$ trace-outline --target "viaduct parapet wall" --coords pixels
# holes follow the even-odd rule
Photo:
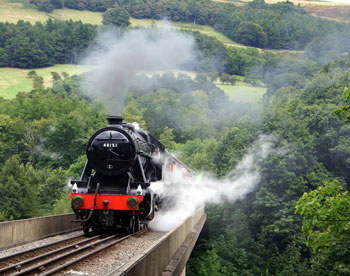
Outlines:
[[[62,214],[64,215],[47,216],[28,219],[10,221],[4,222],[0,222],[0,249],[4,249],[15,245],[19,245],[23,244],[27,242],[33,241],[47,237],[74,230],[80,228],[79,224],[71,222],[75,219],[75,214]]]

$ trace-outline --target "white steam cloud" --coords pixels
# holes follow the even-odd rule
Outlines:
[[[158,70],[166,70],[183,69],[193,61],[195,56],[195,43],[193,37],[175,30],[165,22],[159,28],[139,29],[135,29],[127,30],[120,35],[114,30],[100,32],[97,37],[94,49],[82,60],[82,64],[95,66],[96,70],[86,75],[81,86],[85,94],[94,99],[102,99],[106,103],[112,99],[119,101],[119,107],[116,107],[114,101],[112,107],[106,106],[109,113],[120,113],[127,87],[137,73]]]
[[[242,199],[256,188],[260,181],[259,167],[262,161],[267,158],[269,154],[275,151],[273,146],[276,139],[272,136],[262,135],[252,146],[247,153],[235,168],[224,179],[218,179],[207,173],[201,173],[199,177],[190,178],[185,176],[181,169],[170,171],[166,171],[163,176],[164,180],[151,184],[152,191],[163,197],[169,198],[172,205],[169,209],[159,211],[156,215],[154,220],[150,222],[150,227],[155,230],[160,231],[168,231],[195,212],[200,207],[210,203],[219,204],[229,201],[231,202]]]

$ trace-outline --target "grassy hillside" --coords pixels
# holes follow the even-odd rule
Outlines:
[[[296,5],[300,5],[309,13],[318,16],[330,19],[334,19],[340,21],[350,22],[350,0],[346,3],[345,1],[333,2],[328,2],[324,0],[289,0]],[[244,5],[253,0],[211,0],[217,2],[229,2],[239,6]],[[283,1],[284,0],[265,0],[266,3],[273,4]]]
[[[204,34],[215,37],[216,38],[220,41],[226,45],[231,46],[246,47],[246,46],[236,43],[224,35],[216,31],[212,27],[204,25],[200,25],[191,23],[173,22],[170,23],[176,28],[181,29],[197,31]],[[134,27],[145,27],[158,26],[162,24],[160,20],[144,19],[136,19],[132,18],[131,21],[131,26]]]
[[[38,21],[43,22],[50,18],[62,20],[80,20],[85,23],[97,24],[98,25],[102,23],[102,13],[98,12],[82,11],[66,9],[56,10],[49,14],[44,12],[37,11],[32,5],[13,2],[9,2],[9,0],[0,0],[0,22],[9,21],[7,22],[15,23],[20,19],[34,23]],[[295,4],[299,4],[307,11],[311,14],[323,17],[344,21],[350,21],[350,3],[339,3],[311,0],[289,0]],[[173,23],[176,27],[180,28],[196,30],[203,33],[214,36],[227,45],[240,46],[222,34],[217,32],[210,27],[187,23],[180,23]],[[132,26],[150,26],[158,23],[154,20],[144,20],[132,19]],[[211,0],[218,2],[229,2],[238,5],[244,5],[253,0]],[[276,3],[284,0],[264,0],[268,3]]]
[[[95,24],[98,25],[102,24],[102,13],[100,12],[81,11],[68,9],[63,9],[55,10],[51,13],[39,12],[30,5],[25,5],[21,3],[6,2],[9,0],[0,0],[0,22],[6,22],[16,23],[19,19],[34,23],[38,21],[43,22],[50,18],[61,20],[72,20],[76,21],[80,20],[85,23]],[[196,31],[216,38],[227,46],[242,47],[247,47],[233,41],[221,33],[217,32],[212,27],[198,24],[177,22],[170,22],[176,29],[183,29]],[[162,23],[160,20],[144,19],[139,19],[131,18],[131,27],[145,27],[158,26]],[[258,49],[261,51],[271,51],[279,53],[297,56],[303,53],[302,51],[270,50],[263,49],[265,50]]]
[[[235,85],[233,86],[231,85],[216,84],[221,89],[225,91],[225,92],[234,102],[251,103],[259,101],[262,98],[266,91],[266,88],[260,87],[254,87],[250,86],[247,84],[242,82],[239,82]]]
[[[350,22],[350,2],[347,4],[339,4],[331,3],[327,5],[317,4],[309,4],[304,6],[304,9],[311,14],[331,19],[334,19],[340,21]]]
[[[101,25],[102,23],[102,13],[98,12],[85,11],[81,11],[68,9],[61,9],[59,10],[55,10],[49,15],[56,19],[63,20],[70,20],[77,21],[81,20],[84,23],[88,23],[97,25]]]
[[[0,22],[7,22],[15,23],[20,19],[34,23],[38,21],[43,22],[50,18],[61,20],[72,20],[76,21],[80,20],[85,23],[95,24],[98,25],[102,24],[102,13],[98,12],[82,11],[66,9],[55,10],[50,14],[38,11],[30,7],[27,7],[21,3],[11,3],[6,0],[0,0]],[[201,33],[216,37],[220,41],[227,45],[246,47],[236,43],[222,34],[215,31],[212,27],[199,25],[191,23],[171,22],[175,27],[181,29],[187,29],[201,32]],[[131,18],[131,27],[150,27],[154,25],[161,25],[160,21],[148,19],[135,19]]]
[[[72,19],[77,21],[80,20],[85,23],[98,24],[102,24],[102,13],[86,11],[71,10],[69,9],[55,10],[50,14],[43,12],[38,11],[29,5],[25,5],[21,3],[17,3],[9,2],[6,0],[0,0],[0,22],[6,22],[15,23],[19,20],[24,20],[29,22],[34,23],[38,21],[43,22],[50,18],[62,20],[68,20]]]
[[[8,22],[15,23],[19,20],[23,20],[28,21],[32,23],[34,23],[37,21],[44,21],[48,19],[49,18],[45,13],[41,12],[38,11],[32,8],[27,8],[21,3],[11,3],[5,0],[0,0],[0,21],[3,22]]]
[[[7,0],[0,0],[0,22],[8,22],[15,23],[19,20],[24,20],[33,23],[38,21],[43,22],[50,18],[61,20],[72,20],[76,21],[80,20],[85,23],[95,24],[98,25],[102,24],[102,13],[98,12],[82,11],[66,9],[55,10],[51,13],[40,12],[30,6],[23,5],[22,3],[15,3],[7,2]],[[185,29],[197,31],[207,35],[213,36],[223,43],[230,46],[235,46],[246,47],[236,43],[222,34],[216,31],[211,27],[191,23],[171,22],[177,29]],[[131,18],[131,27],[150,27],[154,25],[161,25],[160,21],[148,19],[135,19]]]
[[[335,2],[329,2],[326,0],[288,0],[291,2],[296,5],[300,4],[301,6],[310,5],[320,5],[325,6],[344,5],[344,0],[343,1]],[[211,1],[220,2],[228,2],[236,4],[241,5],[245,4],[249,2],[251,2],[254,0],[213,0]],[[265,0],[266,3],[270,4],[274,4],[280,2],[284,2],[287,0]],[[350,1],[349,3],[345,3],[345,5],[350,5]]]
[[[197,31],[203,34],[214,37],[227,46],[238,47],[247,47],[247,46],[237,43],[233,41],[221,33],[218,32],[213,28],[209,26],[190,23],[176,22],[170,22],[175,28],[188,30]],[[158,20],[146,19],[137,19],[131,18],[131,27],[145,27],[158,26],[162,24],[162,21]],[[279,54],[285,55],[289,55],[297,57],[303,54],[303,51],[283,50],[273,50],[256,48],[260,51],[265,52],[273,52]]]
[[[32,80],[27,77],[28,72],[32,70],[28,70],[13,68],[0,68],[0,96],[8,99],[14,97],[19,92],[27,92],[31,91],[32,87]],[[38,75],[44,77],[44,86],[48,87],[52,85],[52,81],[51,72],[56,72],[60,73],[65,72],[71,75],[79,74],[89,69],[88,67],[84,67],[76,65],[55,65],[55,66],[37,69],[35,70]]]

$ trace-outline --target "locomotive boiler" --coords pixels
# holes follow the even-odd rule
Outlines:
[[[87,144],[86,151],[87,159],[80,180],[71,180],[72,190],[71,197],[72,207],[79,221],[83,224],[83,230],[86,234],[91,230],[124,229],[132,233],[147,227],[147,222],[153,219],[160,199],[149,188],[151,183],[162,179],[163,170],[168,168],[172,169],[176,166],[182,166],[185,170],[189,169],[179,161],[166,150],[163,144],[151,135],[140,129],[135,128],[132,124],[124,123],[122,116],[108,116],[108,125],[96,131],[90,138]],[[156,158],[160,156],[165,158]]]

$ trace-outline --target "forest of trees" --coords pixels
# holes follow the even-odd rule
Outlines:
[[[0,23],[0,67],[35,68],[37,68],[59,64],[77,63],[95,37],[97,30],[97,26],[83,23],[79,21],[54,21],[50,19],[44,24],[38,22],[33,25],[20,19],[17,24],[5,23]]]
[[[349,135],[350,125],[334,112],[342,103],[342,95],[348,91],[350,76],[350,59],[342,59],[318,66],[306,60],[300,65],[305,68],[310,67],[311,71],[301,70],[294,74],[295,64],[284,64],[284,72],[275,73],[264,101],[264,109],[260,121],[253,124],[236,124],[236,129],[227,131],[222,142],[217,145],[212,155],[205,154],[204,147],[196,146],[201,154],[191,155],[186,146],[182,147],[182,154],[187,163],[200,169],[203,166],[219,175],[224,175],[238,162],[252,140],[260,132],[272,134],[279,138],[279,148],[285,148],[282,153],[272,154],[264,163],[260,171],[262,178],[259,187],[243,201],[223,206],[212,206],[208,208],[209,216],[206,227],[195,250],[187,272],[191,275],[222,275],[350,275],[349,252],[349,222],[350,208],[348,191],[350,178],[349,169]],[[302,220],[298,213],[305,217],[301,231]],[[345,112],[349,111],[347,99],[345,106]]]
[[[229,275],[300,275],[341,276],[350,275],[350,247],[349,238],[350,194],[350,66],[348,34],[340,35],[349,25],[314,18],[289,2],[270,6],[257,0],[244,7],[206,1],[152,1],[34,0],[34,4],[44,10],[48,3],[54,8],[65,7],[98,11],[105,11],[117,4],[135,18],[160,18],[165,14],[174,21],[188,21],[211,25],[234,39],[237,34],[244,44],[278,48],[306,49],[304,56],[296,58],[261,52],[253,48],[227,47],[214,38],[192,31],[198,50],[198,58],[192,69],[199,71],[193,79],[183,74],[166,73],[152,76],[138,75],[133,84],[142,83],[142,87],[129,85],[123,115],[126,121],[135,122],[158,138],[185,163],[196,171],[207,171],[219,178],[226,176],[239,162],[260,134],[272,135],[276,140],[274,152],[262,162],[259,171],[261,178],[259,186],[242,200],[207,206],[208,219],[190,259],[186,272],[189,276],[200,275],[214,276]],[[80,86],[83,76],[71,76],[52,72],[53,86],[45,89],[41,78],[31,71],[34,88],[30,93],[19,92],[14,99],[0,99],[0,221],[67,212],[71,211],[67,185],[69,177],[79,177],[85,160],[86,137],[105,124],[106,111],[98,100],[93,101],[83,94]],[[0,66],[35,68],[58,63],[76,63],[93,44],[99,27],[79,22],[50,21],[33,25],[20,20],[17,24],[0,23]],[[236,75],[244,76],[247,82],[264,84],[268,89],[261,103],[234,103],[213,81],[219,79],[224,83],[235,83]]]

